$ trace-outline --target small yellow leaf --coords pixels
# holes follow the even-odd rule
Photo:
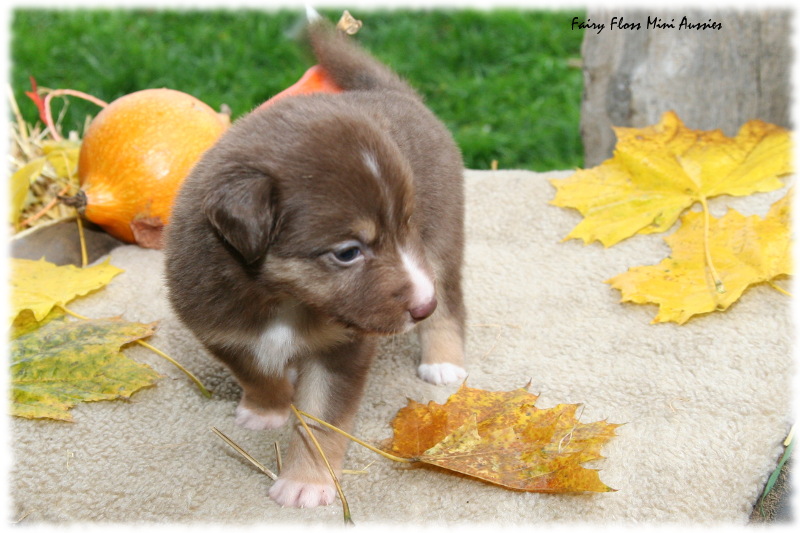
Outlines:
[[[9,213],[11,223],[16,223],[22,211],[25,207],[29,189],[31,184],[40,176],[46,162],[44,157],[32,160],[15,172],[11,177],[10,184],[10,201],[11,201]]]
[[[52,141],[48,141],[44,142],[42,147],[47,161],[51,166],[56,177],[64,179],[68,179],[74,177],[77,173],[78,160],[80,151],[80,143],[67,140],[63,140],[58,142]]]
[[[123,271],[109,263],[108,258],[104,263],[85,268],[78,268],[71,265],[57,266],[44,260],[35,261],[23,259],[11,259],[11,307],[10,318],[13,322],[22,311],[29,309],[36,321],[42,321],[55,306],[63,305],[78,296],[85,295],[104,286],[115,276]]]
[[[645,128],[614,128],[618,138],[613,158],[592,169],[578,171],[568,178],[550,180],[557,191],[551,205],[576,209],[585,217],[565,238],[580,238],[587,244],[596,240],[609,247],[637,233],[663,232],[670,228],[684,210],[696,202],[722,194],[741,196],[778,189],[784,185],[778,178],[791,172],[791,140],[787,129],[756,120],[746,123],[734,138],[727,137],[720,131],[699,131],[686,128],[674,112],[666,112],[659,124]]]
[[[789,193],[774,204],[765,218],[754,216],[745,217],[732,209],[720,219],[710,218],[709,231],[709,250],[718,274],[725,288],[722,293],[717,290],[705,260],[703,213],[691,211],[682,217],[680,229],[665,239],[672,249],[672,254],[657,265],[634,267],[606,282],[622,292],[622,302],[659,304],[659,312],[653,323],[672,321],[682,324],[694,315],[726,309],[741,297],[746,288],[753,284],[770,281],[779,276],[791,274],[791,234],[789,220]]]

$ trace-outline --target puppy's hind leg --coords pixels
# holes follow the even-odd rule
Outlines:
[[[441,304],[432,315],[417,326],[422,352],[421,363],[418,368],[418,376],[425,381],[435,384],[440,385],[463,381],[467,375],[464,365],[464,335],[463,310],[458,299],[455,310],[450,307],[454,304]]]

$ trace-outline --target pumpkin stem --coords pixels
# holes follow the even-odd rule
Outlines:
[[[74,196],[67,196],[57,195],[57,197],[63,204],[77,209],[79,213],[83,214],[87,204],[87,200],[85,192],[83,190],[79,190]]]

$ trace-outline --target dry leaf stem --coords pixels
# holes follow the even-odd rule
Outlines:
[[[278,479],[278,476],[259,462],[226,435],[215,427],[211,426],[211,430],[227,444],[230,446],[263,473],[270,477],[273,481]]]
[[[177,361],[164,352],[157,348],[142,340],[136,340],[137,343],[150,350],[170,362],[187,375],[199,388],[204,396],[210,398],[212,395],[197,378]]]
[[[275,452],[276,454],[276,460],[277,468],[279,475],[282,470],[282,457],[279,444],[278,441],[274,441]]]
[[[53,138],[56,142],[63,140],[57,129],[53,120],[50,105],[51,101],[54,96],[73,96],[84,99],[104,108],[108,106],[108,103],[84,92],[68,89],[56,89],[48,92],[44,100],[45,116],[46,127],[49,129]]]
[[[17,122],[18,130],[20,136],[23,143],[21,144],[27,144],[28,138],[28,134],[26,124],[19,109],[13,90],[10,84],[7,84],[7,91],[11,108]]]
[[[85,268],[88,264],[88,256],[85,236],[83,224],[80,215],[76,213],[76,219],[78,227],[78,231],[80,244],[81,254],[82,268]]]
[[[187,369],[174,359],[162,351],[142,340],[134,341],[165,359],[174,365],[185,374],[197,385],[201,392],[205,397],[210,398],[212,395],[194,375]],[[62,305],[57,305],[58,308],[69,315],[82,320],[91,320],[90,318],[83,316],[68,309]]]
[[[294,405],[290,405],[291,409],[300,423],[306,431],[323,460],[333,480],[342,503],[344,519],[345,524],[354,525],[351,516],[350,509],[337,477],[322,449],[313,433],[301,416],[299,411],[295,407]]]
[[[788,291],[782,288],[772,281],[768,281],[767,283],[773,288],[779,292],[787,296],[792,297],[792,294]]]
[[[706,197],[702,195],[698,198],[703,208],[704,218],[704,234],[703,239],[706,262],[714,281],[717,293],[722,294],[726,292],[723,282],[716,270],[710,253],[709,235],[710,219],[710,215]]]
[[[18,224],[21,226],[26,226],[30,225],[36,221],[58,204],[59,200],[58,196],[62,195],[69,190],[69,185],[65,185],[57,194],[58,195],[36,213],[27,218]]]
[[[392,455],[369,444],[326,422],[308,413],[294,409],[300,414],[346,437],[352,441],[388,459],[396,462],[413,463],[418,462],[418,459],[400,457]]]

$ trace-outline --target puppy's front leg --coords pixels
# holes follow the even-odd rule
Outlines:
[[[434,384],[441,385],[463,381],[467,376],[464,366],[464,314],[459,295],[453,303],[441,303],[433,315],[417,325],[422,352],[421,363],[418,368],[418,374],[421,379]]]
[[[300,409],[316,416],[347,432],[351,431],[361,398],[370,364],[375,352],[377,341],[369,337],[350,343],[337,346],[325,352],[310,355],[299,362],[299,371],[295,394],[295,405]],[[300,424],[295,423],[288,453],[280,476],[269,492],[270,497],[282,506],[299,507],[314,507],[333,503],[336,494],[334,483],[319,453]],[[339,434],[307,420],[328,460],[335,472],[340,472],[348,440]]]
[[[235,420],[238,425],[253,430],[275,429],[284,424],[290,415],[289,407],[293,394],[293,385],[287,375],[273,375],[266,373],[259,367],[256,356],[249,348],[210,344],[206,347],[228,367],[242,388],[242,397],[235,411]]]

